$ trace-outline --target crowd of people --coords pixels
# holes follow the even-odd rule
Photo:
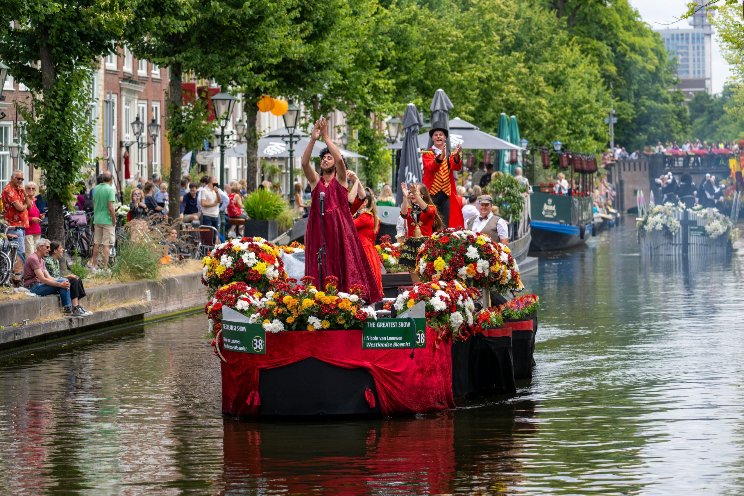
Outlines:
[[[717,208],[724,213],[725,207],[725,199],[732,197],[736,190],[736,185],[732,178],[718,182],[715,175],[707,174],[700,184],[696,185],[691,175],[686,173],[681,175],[678,181],[670,170],[654,180],[659,189],[662,203],[675,203],[682,202],[689,208],[699,205],[708,208]]]

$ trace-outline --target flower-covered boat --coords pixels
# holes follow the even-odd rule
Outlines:
[[[247,238],[218,245],[204,260],[204,281],[212,295],[205,307],[214,349],[222,364],[222,409],[225,414],[239,416],[403,415],[438,411],[455,407],[456,398],[487,392],[514,393],[514,365],[511,359],[512,328],[503,322],[502,308],[493,307],[478,313],[476,305],[481,295],[479,288],[502,291],[522,289],[519,272],[507,248],[469,231],[448,231],[430,240],[438,245],[427,256],[420,252],[419,268],[425,281],[400,290],[398,296],[380,308],[365,304],[360,288],[351,288],[348,293],[339,291],[337,278],[327,277],[322,287],[314,287],[309,279],[295,280],[286,276],[280,255],[289,252],[260,238]],[[517,298],[504,312],[522,308]],[[383,252],[394,258],[393,247]],[[494,388],[494,382],[508,384]]]
[[[664,256],[726,255],[731,253],[732,241],[738,234],[730,218],[713,208],[704,208],[700,206],[688,208],[682,203],[653,205],[637,222],[639,241],[643,255]]]

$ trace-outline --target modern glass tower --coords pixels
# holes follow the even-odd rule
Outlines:
[[[656,30],[662,36],[668,55],[677,61],[677,74],[680,80],[678,87],[689,98],[696,92],[705,91],[711,94],[712,86],[711,79],[712,71],[711,60],[712,38],[712,27],[708,20],[708,13],[705,7],[706,0],[697,0],[699,7],[690,20],[691,28],[675,28]]]

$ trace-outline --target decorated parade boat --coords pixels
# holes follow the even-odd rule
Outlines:
[[[732,240],[737,238],[738,234],[732,219],[713,208],[704,208],[700,206],[688,208],[682,203],[667,203],[663,205],[653,205],[637,219],[639,241],[642,255],[649,256],[692,257],[698,255],[713,256],[730,254],[732,250]]]
[[[489,296],[523,289],[518,267],[507,247],[493,242],[486,236],[466,231],[449,230],[434,234],[419,251],[418,269],[422,282],[398,288],[397,295],[373,307],[365,304],[359,287],[346,292],[339,291],[337,279],[329,276],[322,287],[315,287],[308,278],[298,281],[287,277],[283,260],[302,248],[276,246],[260,238],[245,238],[218,245],[204,260],[203,280],[212,295],[206,306],[212,343],[221,365],[223,414],[245,417],[372,416],[406,415],[439,411],[456,407],[456,401],[481,394],[514,394],[516,381],[531,377],[538,300],[534,294],[517,297],[500,306],[488,305]]]
[[[594,218],[590,193],[593,174],[597,172],[596,157],[566,152],[559,156],[559,167],[566,172],[570,167],[573,174],[577,175],[576,187],[571,191],[571,195],[554,193],[552,183],[546,187],[534,186],[531,198],[531,215],[532,241],[530,249],[534,251],[550,251],[568,249],[582,244],[592,235]],[[543,167],[549,167],[549,160],[547,150],[543,150]]]

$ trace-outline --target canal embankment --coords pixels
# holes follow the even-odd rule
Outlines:
[[[86,288],[87,297],[81,302],[93,315],[73,318],[64,316],[57,295],[42,297],[28,296],[0,301],[0,350],[93,331],[113,329],[123,326],[137,326],[153,320],[159,320],[198,310],[205,304],[207,291],[200,281],[201,273],[189,273],[159,279],[110,284]]]

